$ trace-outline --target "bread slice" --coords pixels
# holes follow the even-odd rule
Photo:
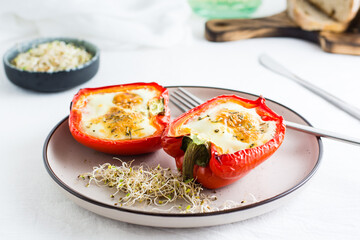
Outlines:
[[[321,31],[342,32],[346,30],[348,23],[345,23],[334,20],[311,4],[305,0],[287,0],[287,8],[288,14],[303,30],[312,31]]]
[[[360,4],[360,0],[307,0],[311,3],[317,7],[325,13],[330,17],[340,22],[347,23],[351,21],[355,16],[359,9]]]

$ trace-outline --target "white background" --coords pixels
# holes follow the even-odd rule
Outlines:
[[[89,82],[64,92],[47,94],[24,90],[10,83],[6,77],[3,68],[0,69],[0,107],[1,111],[0,150],[1,155],[0,234],[1,239],[199,239],[360,239],[360,147],[323,138],[324,150],[322,164],[316,174],[298,197],[282,207],[268,214],[241,222],[215,227],[188,229],[173,229],[144,227],[116,221],[102,217],[79,207],[67,198],[48,175],[43,165],[42,150],[45,139],[53,127],[69,113],[69,105],[73,96],[80,88],[93,87],[142,81],[147,82],[155,81],[162,85],[194,85],[230,88],[264,96],[288,106],[300,114],[316,127],[333,131],[356,137],[360,137],[360,122],[294,83],[267,70],[260,66],[257,59],[260,53],[269,54],[298,75],[350,103],[360,108],[359,97],[360,82],[359,77],[360,58],[356,56],[336,55],[323,52],[317,45],[300,40],[283,38],[255,39],[223,43],[208,42],[203,38],[204,28],[204,20],[190,13],[183,26],[184,34],[182,39],[173,42],[171,46],[161,47],[141,46],[134,48],[112,50],[104,47],[101,53],[101,62],[98,74]],[[7,38],[2,35],[0,46],[0,55],[16,43],[38,36],[36,31],[21,35],[13,35]],[[259,15],[281,10],[284,5],[282,1],[269,11],[263,7],[259,10]]]

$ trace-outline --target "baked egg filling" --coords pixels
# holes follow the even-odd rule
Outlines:
[[[155,90],[143,88],[145,89],[139,89],[125,90],[120,92],[108,93],[103,93],[90,95],[84,100],[85,106],[82,110],[81,128],[88,134],[95,137],[113,140],[138,139],[153,135],[157,130],[153,122],[154,116],[160,113],[164,110],[164,105],[162,101],[156,98],[158,93]]]
[[[229,103],[222,103],[211,108],[199,115],[190,119],[182,126],[180,131],[185,134],[190,134],[190,138],[203,142],[210,142],[216,145],[219,149],[221,154],[230,154],[244,149],[251,148],[264,144],[273,138],[276,130],[276,121],[263,121],[254,108],[249,109],[235,103],[227,102]]]

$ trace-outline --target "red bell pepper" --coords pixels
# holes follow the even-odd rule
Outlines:
[[[233,95],[229,96],[225,96],[216,97],[185,113],[174,120],[165,130],[162,137],[162,145],[165,152],[174,157],[178,168],[183,174],[185,179],[194,178],[205,187],[211,189],[216,189],[231,184],[244,176],[251,170],[271,156],[280,146],[283,141],[285,134],[285,126],[283,123],[283,118],[271,110],[265,103],[265,99],[261,97],[254,101],[238,97]],[[271,139],[261,145],[255,146],[231,153],[222,153],[222,150],[212,142],[208,142],[204,144],[196,144],[188,145],[194,141],[189,138],[189,132],[186,132],[182,126],[198,118],[208,110],[214,108],[219,104],[231,102],[246,108],[254,108],[257,114],[261,117],[262,121],[274,121],[276,125],[274,133]]]
[[[155,83],[133,83],[128,84],[109,86],[97,88],[91,88],[81,89],[73,98],[70,111],[69,122],[70,132],[77,141],[86,146],[102,152],[111,154],[128,155],[147,153],[155,151],[161,148],[161,135],[168,124],[170,120],[170,113],[168,107],[169,98],[167,89]],[[98,128],[89,131],[85,121],[86,107],[90,100],[98,95],[103,95],[108,94],[110,103],[106,103],[110,107],[108,112],[100,103],[96,111],[107,111],[96,119],[92,121],[102,127],[101,134],[107,134],[106,137],[100,135],[92,134],[92,131],[98,131]],[[155,97],[151,98],[147,103],[143,102],[142,97],[135,91],[142,91],[141,88],[155,93]],[[154,132],[151,134],[141,133],[145,128],[139,126],[140,122],[144,122],[143,118],[148,118],[147,122],[151,125]],[[148,112],[136,112],[132,115],[135,104],[147,104]],[[91,121],[89,125],[93,126]],[[142,138],[139,134],[143,134]]]

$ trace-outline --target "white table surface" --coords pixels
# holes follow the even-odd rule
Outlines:
[[[0,67],[0,90],[1,128],[0,133],[1,171],[0,178],[2,185],[0,201],[0,239],[176,239],[356,239],[360,239],[360,147],[323,138],[324,149],[322,163],[319,169],[300,195],[284,206],[267,214],[241,222],[220,226],[190,229],[172,229],[138,226],[101,217],[78,206],[68,199],[49,176],[44,167],[42,153],[43,144],[51,129],[69,113],[69,105],[73,96],[80,88],[93,87],[142,81],[147,82],[155,81],[163,85],[195,85],[231,88],[264,96],[288,106],[300,114],[316,127],[330,130],[353,136],[360,137],[360,122],[294,83],[267,70],[260,66],[257,59],[259,54],[267,53],[304,78],[350,103],[360,108],[359,96],[360,84],[359,75],[360,57],[325,53],[317,45],[300,40],[280,38],[243,40],[238,42],[218,43],[207,42],[203,37],[203,21],[194,16],[189,23],[192,27],[192,38],[181,45],[164,49],[145,48],[112,52],[108,51],[101,52],[101,64],[98,74],[90,81],[82,85],[60,93],[45,94],[24,90],[10,83],[5,76],[4,69]],[[23,40],[17,39],[12,41],[2,42],[0,48],[1,55],[16,42]]]

